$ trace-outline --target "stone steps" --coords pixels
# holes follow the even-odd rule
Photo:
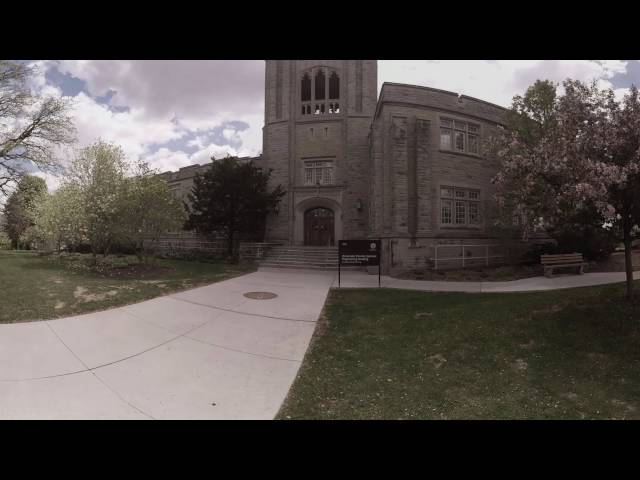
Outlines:
[[[338,251],[337,247],[317,247],[295,246],[278,246],[272,248],[260,263],[260,266],[274,268],[296,268],[307,269],[338,270]]]

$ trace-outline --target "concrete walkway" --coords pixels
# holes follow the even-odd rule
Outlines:
[[[510,281],[459,282],[445,281],[402,280],[382,275],[381,280],[381,286],[385,288],[405,289],[438,292],[530,292],[599,285],[622,282],[626,279],[624,272],[598,272],[581,275],[569,274],[558,274],[549,279],[543,276]],[[378,287],[378,276],[358,271],[346,271],[341,273],[341,288],[373,288]],[[635,271],[633,279],[640,279],[640,271]],[[333,285],[334,289],[338,287],[337,273]]]
[[[334,272],[307,272],[288,270],[284,272],[261,271],[211,285],[111,310],[48,321],[0,325],[0,419],[270,419],[275,416],[297,373],[334,277]],[[266,291],[279,295],[271,300],[248,299],[242,294],[252,291]]]
[[[270,419],[275,416],[296,375],[310,340],[330,287],[337,287],[337,272],[266,268],[242,277],[112,310],[47,321],[0,325],[0,419]],[[558,276],[552,279],[539,277],[508,282],[439,282],[400,280],[382,276],[382,287],[430,291],[482,292],[533,291],[593,285],[624,281],[624,273],[591,273],[583,275]],[[348,270],[342,274],[342,288],[377,287],[378,276]],[[244,294],[253,291],[273,292],[279,296],[269,300],[248,299]]]

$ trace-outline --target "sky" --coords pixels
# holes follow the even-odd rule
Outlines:
[[[77,148],[93,143],[99,138],[119,144],[131,160],[142,158],[160,171],[173,170],[195,163],[207,163],[212,155],[218,158],[227,155],[252,156],[261,153],[264,109],[264,60],[160,61],[110,61],[48,60],[32,62],[38,71],[32,82],[32,88],[42,94],[68,97],[72,104],[71,114],[77,130]],[[617,96],[622,97],[632,83],[640,84],[640,61],[596,60],[513,61],[503,60],[438,61],[428,60],[379,60],[378,65],[378,92],[384,81],[427,86],[460,93],[508,107],[514,95],[521,94],[537,79],[548,79],[558,83],[568,77],[583,80],[595,80],[603,87],[613,88]],[[42,174],[52,191],[59,185],[59,179],[51,175]],[[68,150],[62,154],[67,160],[73,153]]]

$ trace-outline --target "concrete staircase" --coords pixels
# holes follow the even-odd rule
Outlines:
[[[287,268],[297,268],[327,270],[338,270],[338,247],[332,247],[291,246],[276,246],[271,248],[264,258],[260,263],[260,267]]]

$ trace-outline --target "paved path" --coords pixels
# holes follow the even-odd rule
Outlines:
[[[261,271],[211,285],[107,311],[47,321],[0,325],[0,418],[97,419],[269,419],[275,416],[295,377],[334,277],[332,272]],[[275,292],[279,297],[269,300],[251,300],[242,295],[250,290]]]
[[[427,291],[476,292],[517,292],[540,291],[598,285],[620,282],[625,282],[625,272],[599,272],[580,275],[571,274],[563,275],[555,275],[551,279],[543,276],[510,281],[461,282],[443,281],[405,280],[381,276],[381,287]],[[341,288],[366,288],[378,286],[378,276],[358,271],[346,271],[341,273]],[[633,273],[635,279],[640,279],[640,270]],[[332,286],[338,288],[337,274]]]
[[[297,373],[330,287],[337,286],[337,272],[283,269],[261,269],[255,273],[207,286],[107,311],[47,321],[0,325],[0,418],[90,419],[269,419],[275,416]],[[624,273],[593,273],[582,275],[558,276],[552,279],[539,277],[508,282],[436,282],[403,280],[382,276],[383,287],[433,291],[488,292],[493,291],[530,291],[593,285],[623,281]],[[377,287],[378,276],[348,270],[342,274],[342,288]],[[251,300],[242,295],[250,291],[269,291],[279,296],[270,300]]]

